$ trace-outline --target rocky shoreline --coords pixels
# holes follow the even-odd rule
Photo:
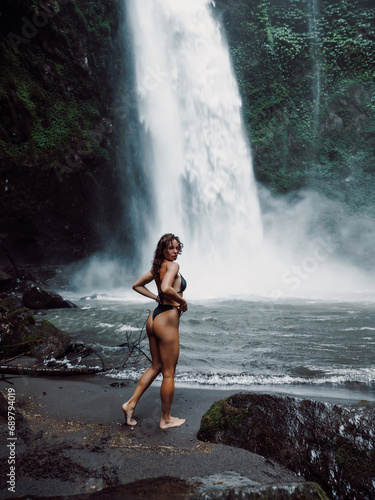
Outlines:
[[[215,403],[203,417],[198,435],[199,439],[240,447],[274,460],[309,480],[318,482],[330,498],[349,499],[368,499],[375,498],[375,402],[361,401],[355,404],[337,405],[318,401],[273,395],[240,393]]]
[[[71,345],[69,335],[43,320],[43,309],[59,307],[76,307],[51,289],[58,275],[52,266],[42,269],[0,268],[0,349],[5,369],[0,365],[0,434],[3,442],[7,442],[9,427],[9,393],[15,402],[15,424],[17,440],[16,481],[18,498],[89,499],[93,498],[202,499],[230,498],[257,499],[317,499],[332,498],[369,500],[375,496],[375,439],[373,431],[375,424],[375,403],[363,401],[355,405],[337,405],[309,400],[250,392],[233,395],[227,390],[177,388],[174,407],[177,414],[188,419],[183,428],[161,431],[158,426],[160,407],[158,387],[150,387],[139,406],[139,425],[131,429],[122,422],[121,404],[133,392],[133,381],[116,382],[102,374],[83,376],[79,368],[66,370],[66,365],[48,365],[48,360],[70,356],[84,356],[86,346]],[[0,456],[1,471],[9,468],[8,449],[4,446]],[[0,498],[10,498],[4,473],[0,479],[2,490]]]
[[[28,377],[19,375],[5,378],[0,384],[5,399],[10,387],[14,395],[16,412],[16,496],[26,495],[30,498],[112,498],[182,499],[251,498],[275,498],[326,499],[319,486],[307,482],[299,475],[271,460],[256,454],[227,445],[204,442],[197,438],[202,416],[216,400],[230,395],[229,391],[176,388],[174,407],[176,414],[187,418],[186,424],[180,428],[163,431],[159,429],[160,411],[159,387],[151,387],[142,398],[137,413],[138,426],[129,428],[124,423],[120,405],[133,392],[133,383],[126,381],[120,383],[102,375],[70,378]],[[1,423],[0,428],[2,441],[7,440],[6,401],[2,397],[0,404]],[[2,499],[15,498],[8,490],[4,472],[0,479]],[[1,471],[9,469],[7,449],[2,448],[0,458]]]
[[[41,361],[64,356],[68,351],[70,343],[69,335],[43,319],[43,310],[57,308],[75,308],[76,306],[51,289],[34,274],[27,270],[14,265],[13,268],[0,269],[0,331],[1,335],[0,350],[0,357],[3,362],[23,355],[29,355]],[[52,280],[53,273],[51,269],[51,276]]]

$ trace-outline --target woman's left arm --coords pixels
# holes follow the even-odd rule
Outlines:
[[[145,296],[154,300],[157,300],[158,296],[151,292],[145,285],[149,283],[154,280],[154,278],[150,270],[149,272],[140,277],[137,281],[133,284],[132,289],[144,296]]]

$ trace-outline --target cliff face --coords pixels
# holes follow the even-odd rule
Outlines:
[[[372,188],[375,174],[375,104],[374,64],[375,60],[375,7],[369,0],[271,0],[248,1],[242,0],[220,0],[218,6],[222,12],[233,60],[243,100],[245,121],[253,147],[257,179],[270,186],[275,193],[283,193],[309,186],[345,203],[355,210],[374,205],[375,199]]]
[[[1,66],[0,77],[0,105],[2,120],[0,124],[0,242],[15,256],[24,260],[73,260],[93,251],[100,246],[96,225],[107,215],[100,210],[100,198],[110,198],[115,202],[113,195],[117,172],[113,169],[113,79],[116,75],[116,63],[113,58],[116,35],[118,28],[119,4],[116,0],[87,1],[67,0],[1,0],[0,33]]]

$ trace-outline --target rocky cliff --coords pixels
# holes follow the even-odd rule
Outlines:
[[[100,247],[96,226],[103,219],[110,219],[107,213],[100,208],[102,197],[111,201],[107,205],[108,212],[116,209],[116,179],[113,116],[114,89],[113,84],[118,66],[114,57],[119,23],[120,2],[109,0],[79,2],[75,0],[1,0],[0,33],[1,66],[0,77],[0,108],[3,119],[0,124],[0,242],[14,257],[24,260],[75,260]]]
[[[369,0],[271,0],[248,1],[242,0],[219,0],[218,7],[221,11],[243,100],[245,121],[252,144],[257,178],[279,194],[307,187],[311,187],[349,206],[353,211],[366,210],[374,205],[375,200],[372,187],[374,182],[375,118],[375,88],[374,79],[375,57],[375,7]]]

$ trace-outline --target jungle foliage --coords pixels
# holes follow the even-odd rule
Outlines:
[[[114,66],[113,56],[119,17],[119,2],[115,0],[84,0],[0,0],[0,108],[2,119],[0,127],[0,224],[6,246],[17,254],[29,253],[31,258],[40,258],[46,250],[51,258],[78,258],[90,251],[97,240],[95,219],[101,216],[97,201],[106,189],[113,193],[113,149],[110,142],[112,130],[113,101],[112,80],[108,76]],[[98,185],[104,190],[99,192]]]
[[[375,173],[375,6],[370,0],[230,0],[221,2],[226,31],[243,101],[245,122],[254,152],[256,175],[259,181],[270,186],[275,193],[285,193],[308,186],[346,203],[355,209],[375,204],[373,189]]]

